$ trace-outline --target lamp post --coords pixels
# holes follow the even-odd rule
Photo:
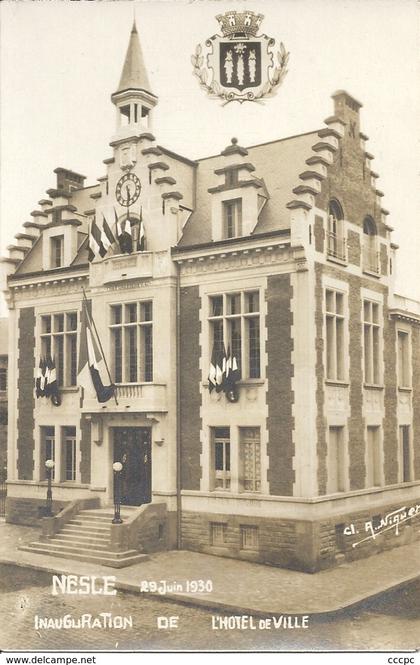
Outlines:
[[[112,521],[113,524],[121,524],[123,520],[121,519],[120,514],[120,474],[123,467],[122,462],[113,462],[114,480],[114,517]]]
[[[52,459],[48,459],[45,463],[48,484],[47,488],[46,509],[46,516],[49,517],[53,516],[52,509],[52,472],[56,463]]]

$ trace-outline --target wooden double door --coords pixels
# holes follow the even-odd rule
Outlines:
[[[114,462],[121,462],[123,466],[120,476],[120,496],[122,505],[140,505],[151,502],[151,429],[142,427],[114,427],[113,432],[113,454]]]

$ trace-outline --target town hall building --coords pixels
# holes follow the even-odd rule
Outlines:
[[[7,522],[40,525],[40,538],[29,546],[35,558],[40,552],[123,567],[155,551],[180,548],[312,572],[409,542],[420,534],[420,303],[394,294],[397,247],[392,243],[390,226],[360,122],[361,104],[344,90],[333,93],[333,113],[314,131],[245,148],[236,137],[218,153],[195,161],[166,149],[155,136],[152,113],[158,101],[145,69],[138,34],[134,24],[118,89],[110,96],[118,117],[111,153],[96,184],[87,185],[83,175],[63,167],[55,168],[55,179],[2,261],[9,315]],[[82,331],[88,319],[88,359],[95,339],[95,357],[110,396],[80,384]],[[122,523],[113,523],[115,483],[119,484]],[[52,517],[45,516],[47,473],[51,473]],[[55,372],[54,394],[45,390],[45,372]]]

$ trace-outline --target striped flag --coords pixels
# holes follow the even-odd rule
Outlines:
[[[89,238],[89,261],[91,262],[98,257],[104,258],[108,252],[109,249],[116,240],[102,212],[101,214],[102,219],[101,223],[97,223],[95,215],[91,223]]]
[[[141,207],[140,212],[139,228],[138,245],[138,251],[144,251],[145,247],[145,234],[143,221],[142,216],[142,209]]]
[[[104,376],[105,364],[100,348],[100,344],[93,321],[88,311],[87,304],[84,299],[82,303],[81,327],[79,351],[78,380],[79,384],[91,393],[95,393],[98,402],[103,403],[114,397],[115,387],[112,383],[109,385],[104,385],[102,378]]]

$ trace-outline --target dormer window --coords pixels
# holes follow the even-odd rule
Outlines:
[[[227,239],[242,236],[242,198],[229,201],[223,201],[223,218],[224,238]]]
[[[363,226],[363,270],[377,274],[379,273],[379,262],[377,242],[377,232],[376,225],[373,219],[369,216],[364,219]]]
[[[64,263],[64,235],[56,236],[51,238],[51,259],[50,263],[52,268],[62,267]]]
[[[327,254],[331,257],[336,258],[342,261],[346,260],[344,225],[344,216],[341,206],[338,201],[332,200],[329,205],[328,218],[327,245]]]

